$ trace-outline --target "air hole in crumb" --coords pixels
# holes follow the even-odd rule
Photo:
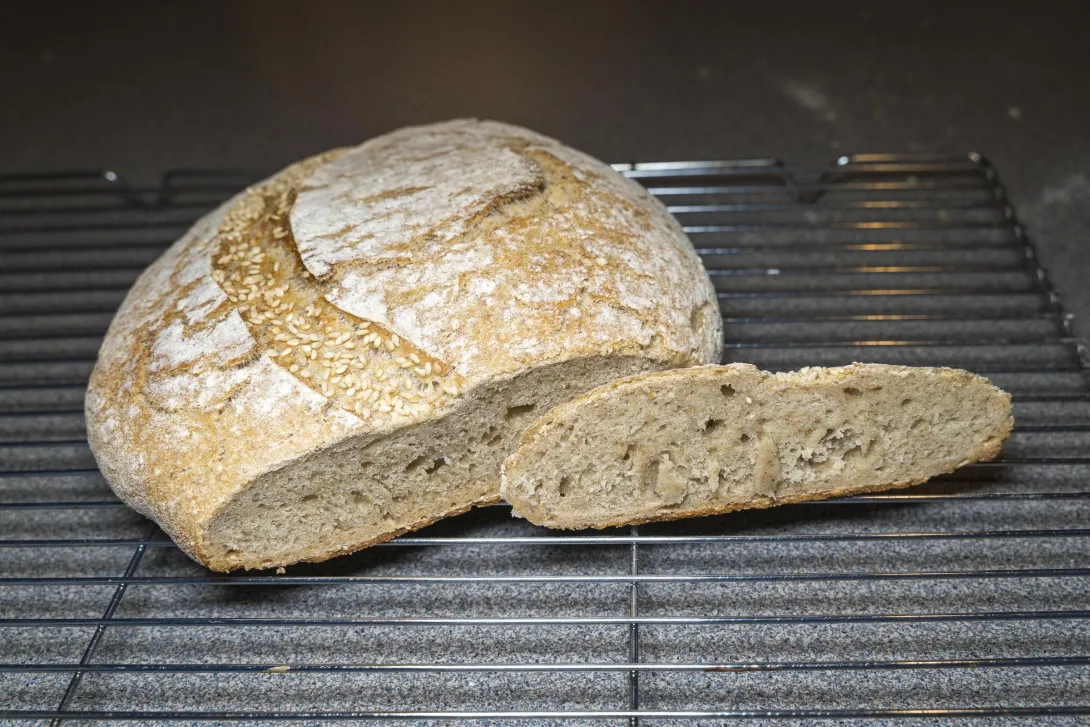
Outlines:
[[[562,476],[559,481],[557,489],[559,497],[566,497],[568,493],[568,489],[570,484],[570,479],[566,476]]]
[[[498,443],[502,440],[503,434],[496,426],[489,426],[487,430],[482,434],[480,440],[490,447],[491,447]]]
[[[230,557],[238,555],[240,551],[236,549],[228,549],[225,553],[226,557]]]
[[[706,434],[711,432],[718,428],[723,424],[723,420],[719,419],[710,418],[704,423],[703,432]]]
[[[301,497],[301,502],[305,503],[312,502],[318,500],[318,494],[309,494]]]
[[[352,503],[358,505],[363,504],[364,498],[361,492],[357,491],[351,491],[350,496]]]
[[[904,398],[900,403],[900,407],[905,407],[911,404],[913,399],[909,398]]]
[[[861,396],[863,392],[856,388],[852,387],[844,387],[843,392],[848,396]]]
[[[405,468],[405,473],[413,472],[421,466],[428,460],[428,456],[425,454],[423,454],[418,457],[410,462]]]
[[[725,384],[720,386],[720,391],[723,396],[728,398],[734,396],[736,392],[731,385]]]
[[[661,461],[657,458],[650,461],[643,470],[640,484],[643,491],[649,493],[653,493],[655,486],[658,480]]]
[[[505,416],[505,420],[510,420],[531,412],[533,411],[536,405],[534,404],[528,404],[522,405],[508,407]]]
[[[916,430],[924,425],[924,419],[920,418],[915,419],[910,426],[910,430]]]
[[[625,449],[622,459],[624,461],[630,460],[632,451],[635,447],[633,445],[629,444]]]
[[[857,445],[851,448],[844,452],[843,457],[844,461],[847,462],[862,456],[862,445]]]
[[[434,460],[430,466],[426,466],[424,470],[426,474],[432,474],[438,470],[446,464],[445,459],[439,458]]]
[[[739,440],[741,443],[745,443],[749,441],[750,441],[751,437],[748,434],[744,433],[742,435],[741,433]]]

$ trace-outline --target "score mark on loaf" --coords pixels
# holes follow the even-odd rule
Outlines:
[[[88,438],[104,475],[121,498],[156,521],[189,555],[216,570],[275,567],[350,552],[498,498],[500,464],[527,425],[554,406],[619,377],[718,360],[722,334],[713,287],[679,225],[648,192],[596,160],[537,133],[496,122],[460,121],[405,129],[300,162],[244,192],[201,220],[139,278],[110,326],[88,388]]]

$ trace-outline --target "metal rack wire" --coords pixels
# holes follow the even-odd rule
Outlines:
[[[85,382],[109,318],[133,280],[192,220],[255,177],[244,172],[194,171],[169,173],[155,189],[134,188],[113,172],[5,176],[0,185],[0,720],[187,722],[415,720],[612,724],[752,720],[780,724],[823,720],[909,720],[934,724],[1080,723],[1090,712],[1090,454],[1090,399],[1086,355],[988,161],[973,153],[966,157],[856,155],[808,177],[774,159],[618,165],[618,170],[652,189],[685,225],[717,286],[727,337],[724,359],[780,369],[861,361],[961,366],[987,375],[1014,394],[1017,425],[1001,461],[969,467],[916,489],[602,533],[555,535],[512,519],[502,505],[477,511],[353,556],[288,572],[214,576],[185,559],[160,531],[112,498],[86,447],[81,405]]]

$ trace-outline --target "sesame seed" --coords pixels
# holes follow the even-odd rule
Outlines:
[[[312,375],[310,371],[306,369],[304,369],[304,370],[300,372],[300,376],[307,379],[311,378]]]
[[[418,364],[421,362],[419,356],[415,353],[410,353],[409,356],[410,359],[413,363]]]
[[[395,334],[392,334],[390,338],[390,342],[396,347],[400,345],[400,341],[399,337]]]

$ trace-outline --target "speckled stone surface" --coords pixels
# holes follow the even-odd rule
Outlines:
[[[794,8],[596,3],[587,7],[479,5],[458,18],[443,4],[390,7],[214,5],[23,8],[0,27],[6,113],[0,113],[0,173],[108,166],[149,185],[172,167],[274,168],[301,156],[407,124],[471,114],[525,124],[611,161],[776,155],[811,170],[848,151],[982,151],[995,162],[1055,283],[1080,320],[1090,317],[1085,231],[1090,220],[1090,113],[1088,5],[1071,2],[1033,8],[927,2],[895,6],[849,3]],[[1040,462],[1044,457],[1085,458],[1090,433],[1040,431],[1055,424],[1090,424],[1090,401],[1015,400],[1018,430],[1004,452],[1020,464],[974,468],[909,491],[913,495],[1069,494],[1071,499],[821,503],[640,528],[647,535],[835,536],[823,541],[781,539],[639,546],[639,573],[666,576],[743,575],[741,580],[642,583],[638,614],[647,617],[741,617],[735,624],[649,623],[639,627],[641,662],[714,665],[1090,656],[1090,618],[878,620],[866,616],[1086,610],[1089,576],[1053,572],[1090,566],[1090,537],[834,539],[837,535],[1086,528],[1090,464]],[[93,655],[98,664],[626,663],[631,634],[625,623],[506,625],[139,625],[107,628]],[[70,705],[73,710],[624,710],[630,702],[626,672],[325,673],[86,674]],[[629,583],[515,583],[213,585],[196,583],[132,583],[112,615],[117,619],[224,618],[330,619],[559,617],[624,618],[632,605]],[[833,709],[1090,705],[1090,666],[1072,665],[999,668],[646,672],[639,677],[640,708],[666,710]],[[1014,323],[902,322],[896,332],[904,338],[1051,340],[1038,346],[730,349],[727,357],[776,368],[857,359],[1033,368],[1035,373],[994,373],[993,381],[1017,392],[1084,393],[1051,320],[1029,319]],[[456,545],[381,547],[323,564],[288,568],[291,576],[626,575],[633,564],[628,545]],[[97,339],[15,340],[38,319],[10,315],[77,307],[99,312],[119,303],[123,289],[17,296],[43,282],[28,274],[0,291],[0,354],[50,359],[31,366],[0,362],[0,411],[73,409],[81,403],[81,388],[13,389],[43,376],[77,381],[88,374]],[[0,476],[0,503],[106,501],[90,509],[0,510],[0,539],[141,539],[150,531],[141,516],[108,504],[112,496],[98,474],[77,472]],[[807,325],[744,321],[751,316],[889,314],[905,303],[888,297],[826,298],[726,299],[728,340],[851,341],[886,337],[886,322],[860,319]],[[79,413],[0,416],[0,470],[92,467]],[[130,566],[134,547],[0,549],[0,578],[119,576]],[[0,585],[0,618],[100,618],[115,593],[114,585]],[[78,663],[95,627],[19,625],[0,630],[0,663]],[[0,709],[55,709],[70,673],[0,674]],[[437,524],[424,536],[546,536],[497,506]],[[1034,301],[1000,292],[968,301],[937,298],[912,303],[925,312],[1026,313]],[[136,576],[201,578],[209,574],[164,542],[147,547]],[[932,726],[1086,725],[1087,717],[919,717],[910,724]],[[846,282],[831,273],[803,278],[733,279],[725,290],[820,290]],[[814,575],[980,570],[1038,570],[1015,578],[806,578]],[[1017,265],[1020,248],[941,252],[933,264]],[[134,269],[80,273],[80,282],[124,286],[155,249],[131,248],[123,258]],[[738,267],[789,268],[801,258],[769,251],[708,261]],[[109,242],[168,241],[171,227],[85,234]],[[867,719],[752,719],[752,725],[859,725]],[[923,272],[901,279],[914,286],[981,281]],[[813,252],[807,265],[867,264],[867,258]],[[4,230],[0,244],[53,244],[56,240]],[[786,245],[802,238],[790,231],[732,239]],[[72,321],[103,326],[110,313],[92,312]],[[1026,281],[997,273],[989,284],[1018,287]],[[158,218],[182,220],[194,210],[167,209]],[[625,720],[584,720],[579,724],[624,725]],[[839,616],[808,622],[777,617]],[[69,326],[55,315],[40,326]]]

